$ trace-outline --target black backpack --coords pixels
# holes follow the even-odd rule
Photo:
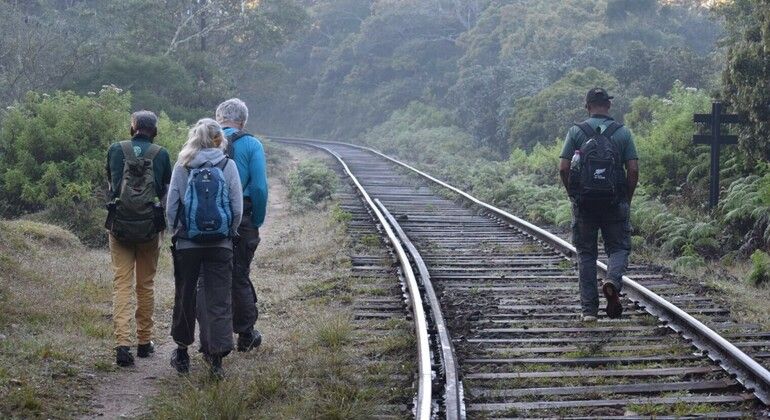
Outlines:
[[[225,153],[226,156],[231,159],[234,159],[234,143],[241,138],[247,136],[252,136],[248,132],[238,130],[226,136],[228,141],[227,149]]]
[[[602,133],[597,126],[596,132],[587,122],[576,124],[588,138],[580,148],[580,160],[577,168],[572,168],[570,176],[573,193],[579,207],[597,209],[610,207],[619,203],[622,196],[624,174],[618,144],[612,140],[612,135],[624,125],[613,121]]]

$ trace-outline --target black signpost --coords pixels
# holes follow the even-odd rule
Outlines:
[[[733,135],[726,135],[721,133],[721,124],[733,124],[743,122],[743,118],[735,114],[722,114],[722,103],[713,101],[711,114],[694,114],[694,122],[708,124],[711,130],[711,134],[703,135],[697,134],[692,137],[695,144],[709,144],[711,147],[710,183],[709,202],[709,208],[713,208],[717,205],[719,198],[719,169],[720,145],[737,144],[738,140],[737,136]]]

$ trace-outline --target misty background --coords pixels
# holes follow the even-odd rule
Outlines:
[[[33,1],[3,0],[0,9],[0,217],[31,217],[65,226],[90,245],[103,245],[103,156],[109,143],[127,137],[127,114],[134,109],[149,109],[161,115],[159,142],[176,155],[190,123],[212,114],[219,101],[237,95],[250,104],[249,130],[258,134],[305,136],[366,144],[410,161],[480,197],[546,226],[569,227],[570,205],[558,181],[556,163],[566,129],[585,116],[584,94],[599,85],[615,96],[612,113],[633,131],[641,160],[641,185],[632,216],[635,246],[673,257],[686,267],[726,257],[744,260],[757,251],[763,259],[770,243],[769,115],[770,111],[770,11],[765,0],[179,0],[152,1],[42,0]],[[740,146],[725,148],[722,158],[722,202],[713,212],[705,207],[708,188],[708,146],[692,145],[692,113],[709,112],[711,100],[725,101],[728,111],[746,115],[749,123],[734,129],[740,136]]]

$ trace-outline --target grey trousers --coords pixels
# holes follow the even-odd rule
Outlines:
[[[608,278],[619,292],[622,288],[622,278],[627,268],[631,247],[631,229],[628,203],[620,203],[617,213],[625,216],[606,221],[586,217],[575,210],[572,227],[573,244],[578,251],[579,283],[582,314],[596,316],[598,312],[599,300],[597,280],[598,232],[601,231],[605,249],[608,256]]]

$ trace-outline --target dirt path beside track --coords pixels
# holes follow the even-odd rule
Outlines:
[[[156,301],[154,339],[157,351],[149,358],[135,358],[135,366],[128,368],[115,367],[112,371],[102,376],[97,376],[95,390],[90,406],[92,411],[78,418],[82,419],[115,418],[135,418],[148,414],[152,398],[157,395],[165,380],[171,380],[177,376],[169,363],[171,352],[176,348],[169,334],[174,295],[174,284],[173,273],[168,246],[164,246],[155,282],[155,300]],[[286,187],[276,180],[270,184],[270,200],[268,212],[275,221],[286,215],[287,197]],[[263,249],[280,240],[268,223],[261,231],[263,240],[259,248]],[[200,362],[194,344],[190,351],[195,363]],[[132,347],[132,354],[136,355],[136,348]]]

